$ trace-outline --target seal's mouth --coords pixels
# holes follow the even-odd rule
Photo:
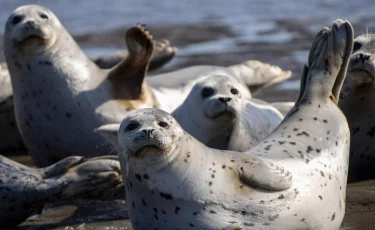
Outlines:
[[[350,75],[355,77],[358,78],[370,78],[372,82],[374,82],[375,76],[375,69],[374,67],[370,68],[372,67],[357,68],[359,67],[355,68],[352,68],[348,71]]]
[[[219,110],[214,113],[210,114],[206,114],[206,116],[208,119],[212,119],[227,118],[233,118],[233,120],[236,116],[236,111],[232,106],[228,105],[227,105],[221,110]]]
[[[149,144],[144,146],[143,146],[136,150],[131,153],[130,153],[129,157],[139,158],[143,158],[148,154],[150,153],[156,155],[163,155],[161,154],[165,151],[159,147],[155,145]]]
[[[41,36],[35,35],[30,35],[25,37],[16,43],[18,43],[18,45],[26,46],[32,44],[36,44],[43,45],[47,43],[48,41],[48,39]]]

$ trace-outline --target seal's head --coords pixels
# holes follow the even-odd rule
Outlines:
[[[184,132],[176,120],[169,114],[159,109],[147,108],[149,109],[142,109],[129,112],[122,122],[118,132],[118,140],[119,146],[122,150],[119,156],[128,161],[136,161],[140,164],[147,165],[157,164],[164,161],[169,161],[173,154],[173,150],[178,146],[184,135]]]
[[[10,46],[18,52],[20,52],[24,55],[33,55],[38,54],[49,48],[55,43],[58,36],[57,31],[59,31],[62,26],[57,17],[49,10],[41,6],[35,5],[26,5],[17,8],[10,16],[6,22],[5,31],[5,48]]]
[[[236,116],[237,112],[240,107],[240,100],[245,99],[249,99],[251,98],[249,90],[235,78],[222,74],[217,73],[205,77],[196,83],[187,98],[186,103],[188,103],[189,109],[193,114],[192,115],[200,120],[204,120],[206,122],[225,122],[233,120]]]
[[[342,98],[346,96],[350,91],[355,91],[360,89],[371,88],[373,87],[375,80],[375,34],[365,34],[357,37],[354,41],[353,47],[353,51],[350,58],[347,75],[341,95]]]

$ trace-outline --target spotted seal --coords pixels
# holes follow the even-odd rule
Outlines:
[[[300,95],[294,107],[275,130],[262,142],[248,152],[225,151],[208,148],[185,132],[171,115],[158,109],[142,109],[133,111],[126,115],[118,131],[120,152],[119,157],[126,189],[126,197],[129,216],[134,229],[195,229],[336,229],[340,227],[345,211],[345,199],[348,164],[350,135],[347,121],[336,103],[346,71],[353,43],[353,29],[348,21],[336,20],[331,29],[325,28],[318,33],[311,47],[308,64],[303,67]]]
[[[20,224],[27,218],[39,211],[47,203],[67,200],[80,199],[87,199],[108,200],[121,198],[125,195],[120,170],[120,166],[116,156],[106,156],[89,159],[76,156],[66,158],[46,168],[31,168],[13,161],[5,157],[0,155],[0,199],[1,203],[0,214],[0,224],[4,227],[14,227]]]
[[[18,8],[11,14],[6,23],[4,37],[4,51],[12,82],[16,120],[22,137],[36,165],[40,167],[49,165],[68,156],[75,155],[95,156],[108,154],[111,150],[103,137],[93,133],[93,129],[103,124],[121,120],[128,110],[147,107],[157,107],[157,102],[152,91],[144,81],[145,76],[153,50],[153,41],[151,36],[142,25],[134,26],[127,31],[125,38],[129,52],[128,58],[122,61],[110,70],[103,70],[96,66],[82,51],[54,14],[46,8],[36,5],[26,5]]]
[[[375,132],[375,124],[374,120],[375,110],[373,103],[375,100],[375,39],[375,34],[366,34],[357,37],[354,41],[353,51],[350,59],[347,76],[344,83],[343,89],[340,96],[339,106],[347,117],[351,133],[350,161],[348,182],[375,178],[375,144],[373,140]]]

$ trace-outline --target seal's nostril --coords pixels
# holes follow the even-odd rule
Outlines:
[[[227,102],[231,101],[232,99],[228,97],[224,98],[225,97],[221,97],[217,99],[222,102],[224,102],[226,103]]]
[[[362,63],[363,64],[365,62],[369,61],[369,60],[371,56],[366,54],[360,53],[359,55],[359,59]]]
[[[151,136],[153,134],[154,130],[155,129],[151,129],[149,130],[148,131],[148,135]]]

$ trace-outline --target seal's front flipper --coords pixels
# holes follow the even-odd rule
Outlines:
[[[118,133],[119,127],[120,129],[120,124],[107,124],[94,129],[94,132],[97,133],[101,134],[107,141],[114,145],[117,145]]]
[[[221,229],[222,230],[243,230],[244,228],[243,226],[237,223],[233,224],[232,224],[226,227]]]
[[[65,173],[68,169],[77,165],[83,162],[83,157],[75,156],[70,156],[52,165],[45,168],[42,168],[38,169],[41,174],[42,174],[43,178],[49,178],[57,176]]]
[[[121,92],[122,91],[126,90],[126,92],[131,98],[122,98],[123,99],[139,99],[140,95],[141,95],[143,83],[150,63],[150,59],[154,49],[152,37],[145,27],[141,25],[136,25],[129,29],[126,33],[125,39],[128,47],[129,56],[114,67],[110,71],[108,76],[112,83],[117,95],[121,98]]]
[[[287,189],[292,186],[292,176],[290,172],[286,170],[282,167],[272,163],[268,163],[259,159],[249,157],[240,161],[237,165],[237,170],[239,174],[241,181],[249,186],[254,187],[261,189],[273,191],[279,191]]]

